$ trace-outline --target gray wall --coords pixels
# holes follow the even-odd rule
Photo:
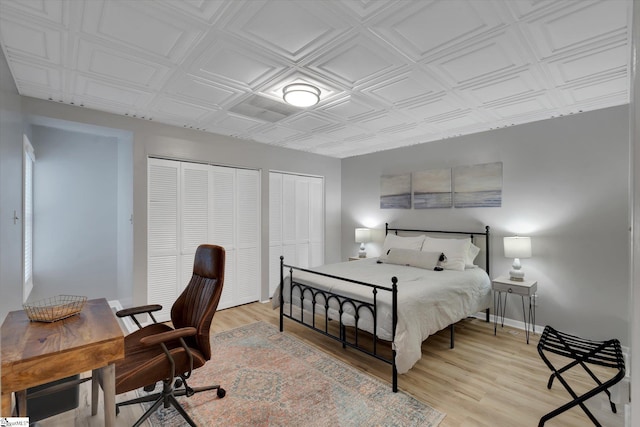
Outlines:
[[[23,116],[21,112],[21,100],[4,56],[0,50],[0,296],[0,319],[4,319],[8,311],[21,309],[23,280],[22,271],[23,250],[22,237],[22,208]],[[14,209],[18,214],[20,220],[14,223],[13,216]]]
[[[269,223],[268,218],[269,170],[275,170],[325,176],[326,209],[325,262],[338,262],[341,258],[341,164],[340,160],[294,150],[280,148],[229,137],[169,126],[145,120],[135,119],[52,102],[24,97],[22,101],[23,111],[33,117],[70,121],[90,125],[123,130],[131,133],[133,146],[133,210],[134,214],[133,247],[133,304],[146,303],[147,251],[146,197],[147,189],[147,156],[155,156],[187,160],[206,161],[218,164],[258,169],[262,171],[262,244],[261,248],[262,286],[262,299],[268,299],[268,249]]]
[[[104,297],[108,299],[118,299],[118,287],[113,285],[118,282],[118,144],[116,138],[38,126],[32,126],[32,141],[37,161],[34,176],[34,271],[34,288],[32,299],[37,300],[59,294],[83,295],[92,298]]]
[[[353,229],[360,226],[383,227],[386,221],[399,227],[446,229],[482,229],[486,223],[492,230],[492,277],[508,273],[512,260],[504,258],[502,237],[518,234],[531,236],[533,257],[522,261],[527,277],[538,281],[537,325],[549,324],[559,329],[589,337],[618,338],[628,343],[629,248],[628,190],[629,182],[628,105],[592,112],[356,157],[343,160],[342,217],[343,236],[342,251],[344,257],[358,253]],[[503,183],[502,208],[400,210],[379,210],[380,175],[490,162],[503,162]],[[514,300],[507,307],[507,317],[522,321],[522,311]],[[370,255],[378,255],[384,233],[379,233],[378,242],[366,245]]]

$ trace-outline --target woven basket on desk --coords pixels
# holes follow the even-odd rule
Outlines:
[[[28,317],[31,321],[54,322],[74,315],[80,313],[86,302],[87,296],[60,295],[58,296],[49,298],[31,303],[24,303],[23,307]]]

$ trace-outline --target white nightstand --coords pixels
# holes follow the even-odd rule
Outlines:
[[[511,280],[506,276],[502,276],[492,280],[492,287],[494,294],[494,336],[497,332],[498,315],[501,319],[501,326],[504,326],[504,320],[507,297],[510,294],[520,295],[522,300],[523,315],[525,326],[527,345],[529,342],[529,329],[531,328],[535,335],[535,304],[531,304],[537,290],[537,281],[530,280],[518,281]],[[525,297],[528,297],[528,304],[529,302],[528,313],[525,307]],[[504,298],[501,297],[504,292]]]

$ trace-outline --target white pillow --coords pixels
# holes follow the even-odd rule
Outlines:
[[[440,252],[426,252],[417,250],[392,248],[389,252],[385,263],[403,265],[416,267],[430,270],[434,270],[438,263],[440,257],[442,253]]]
[[[387,234],[383,245],[382,252],[379,259],[383,261],[387,258],[388,251],[393,248],[404,249],[408,249],[420,251],[426,235],[412,236],[398,236],[394,234]]]
[[[422,247],[422,251],[431,252],[442,252],[446,256],[447,260],[441,264],[444,269],[462,271],[464,270],[467,263],[469,249],[471,244],[471,238],[457,239],[443,239],[428,237],[426,237]]]
[[[470,266],[474,265],[474,262],[481,249],[473,244],[474,243],[470,243],[469,249],[467,253],[466,264]]]

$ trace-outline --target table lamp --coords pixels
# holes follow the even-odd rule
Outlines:
[[[355,241],[360,244],[360,248],[358,254],[359,258],[366,258],[366,254],[365,247],[364,243],[371,242],[371,230],[367,228],[355,228]]]
[[[510,273],[510,280],[517,281],[524,281],[524,270],[522,272],[520,260],[522,258],[531,258],[531,241],[529,237],[522,237],[516,236],[514,237],[504,237],[504,249],[505,257],[514,259]]]

